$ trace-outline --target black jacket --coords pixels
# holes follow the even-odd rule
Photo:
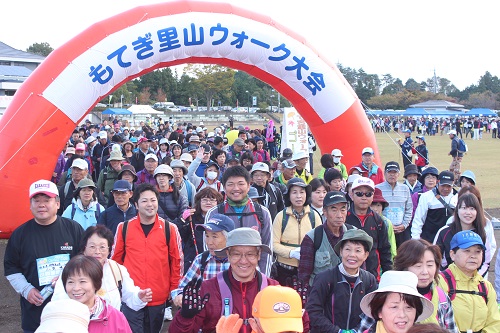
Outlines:
[[[378,280],[380,276],[380,268],[384,272],[392,269],[392,265],[391,248],[388,237],[388,232],[382,219],[382,218],[375,213],[369,208],[365,218],[364,223],[362,223],[359,217],[354,213],[354,206],[351,207],[347,214],[346,223],[363,230],[370,236],[373,238],[373,245],[368,258],[366,261],[366,270],[374,275]]]
[[[316,276],[306,304],[306,309],[310,317],[311,333],[337,333],[341,329],[353,329],[358,326],[361,320],[360,316],[362,313],[360,306],[361,299],[367,294],[377,289],[377,283],[375,277],[370,273],[361,268],[353,289],[340,270],[338,265],[320,273]]]
[[[116,204],[114,204],[108,208],[101,213],[97,224],[100,224],[105,226],[112,231],[114,236],[116,234],[116,230],[119,223],[126,221],[136,216],[137,212],[135,207],[132,203],[129,207],[126,212],[124,212],[118,208]]]

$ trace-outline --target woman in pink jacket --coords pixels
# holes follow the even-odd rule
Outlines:
[[[90,313],[90,321],[88,329],[89,333],[110,332],[132,332],[128,323],[124,315],[114,308],[106,303],[106,301],[99,296],[103,277],[103,271],[102,266],[96,258],[81,255],[77,255],[69,261],[63,270],[62,275],[62,281],[69,298],[73,299],[88,306]]]

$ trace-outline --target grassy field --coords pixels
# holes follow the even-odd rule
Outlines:
[[[485,133],[482,140],[465,139],[469,148],[469,152],[464,156],[461,171],[470,170],[476,175],[477,185],[481,192],[484,207],[489,209],[500,208],[500,201],[498,195],[499,178],[500,174],[499,167],[500,139],[491,139],[491,133]],[[451,145],[449,137],[446,135],[439,135],[426,137],[430,163],[440,171],[447,170],[451,162],[451,158],[448,154]],[[402,167],[402,158],[399,147],[395,141],[399,136],[397,133],[392,132],[388,133],[376,133],[376,138],[381,156],[382,166],[387,162],[392,160],[398,161]],[[321,167],[319,160],[322,154],[317,151],[314,160],[315,171],[318,172]],[[412,136],[415,141],[415,135]]]

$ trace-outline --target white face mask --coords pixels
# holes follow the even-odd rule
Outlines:
[[[335,164],[338,164],[340,162],[341,158],[339,157],[334,157],[333,160]]]
[[[213,171],[208,171],[207,174],[207,179],[214,180],[217,178],[217,172]]]

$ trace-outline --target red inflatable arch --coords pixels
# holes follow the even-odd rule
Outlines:
[[[17,92],[0,123],[0,170],[1,184],[0,201],[2,216],[0,223],[0,238],[7,238],[16,227],[32,217],[29,208],[28,191],[30,183],[41,178],[50,179],[58,156],[73,129],[97,102],[126,82],[156,69],[186,63],[198,63],[217,64],[243,71],[271,85],[291,102],[309,125],[321,150],[326,153],[337,147],[343,151],[345,164],[349,166],[359,162],[361,149],[366,146],[376,147],[375,137],[357,97],[338,69],[310,46],[304,38],[275,22],[269,17],[224,3],[179,1],[138,7],[95,24],[53,52],[33,73]]]

